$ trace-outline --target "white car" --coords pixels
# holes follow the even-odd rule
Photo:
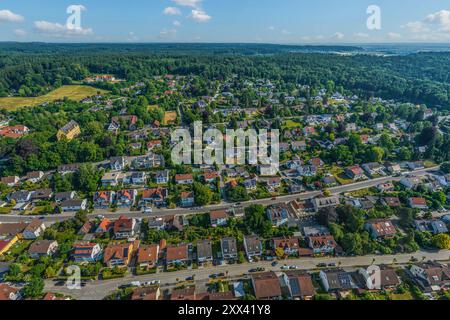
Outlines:
[[[139,281],[133,281],[135,282],[131,282],[131,285],[136,287],[140,287],[141,286],[141,282]]]
[[[150,206],[150,208],[146,208],[144,209],[144,213],[149,214],[150,214],[154,211],[153,210]]]

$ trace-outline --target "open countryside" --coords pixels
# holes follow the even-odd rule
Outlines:
[[[19,108],[36,106],[42,104],[46,102],[52,102],[64,99],[65,98],[75,101],[80,101],[90,96],[98,94],[102,94],[107,91],[89,86],[81,85],[67,85],[56,89],[44,95],[36,97],[8,97],[0,98],[0,109],[15,110]]]

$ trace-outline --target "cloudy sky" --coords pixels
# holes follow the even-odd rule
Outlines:
[[[450,0],[263,0],[71,0],[0,0],[0,41],[90,42],[253,42],[276,43],[352,43],[429,42],[450,43]],[[81,27],[73,27],[73,20],[68,24],[68,6],[77,6],[81,14]]]

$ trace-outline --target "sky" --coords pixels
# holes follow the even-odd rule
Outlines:
[[[233,0],[41,0],[0,0],[0,41],[83,42],[194,42],[239,43],[322,44],[369,43],[404,43],[411,42],[450,43],[450,0]],[[67,19],[73,14],[78,12],[80,19]]]

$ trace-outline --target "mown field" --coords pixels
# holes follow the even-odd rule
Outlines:
[[[15,110],[22,107],[34,106],[39,105],[46,102],[51,102],[55,101],[60,100],[66,97],[71,100],[79,101],[87,97],[95,95],[100,92],[101,93],[105,93],[106,91],[89,86],[81,85],[66,85],[68,86],[63,86],[45,95],[36,97],[8,97],[0,98],[0,109]]]

